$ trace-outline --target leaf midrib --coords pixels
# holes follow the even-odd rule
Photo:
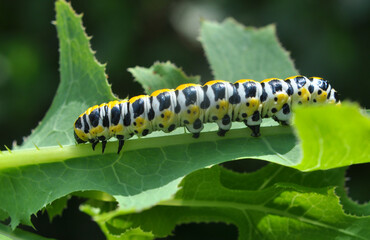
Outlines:
[[[42,147],[35,149],[14,150],[10,152],[2,152],[0,155],[0,170],[15,167],[19,168],[23,166],[57,162],[62,162],[68,159],[88,156],[101,155],[100,148],[100,144],[96,151],[92,151],[91,144],[82,144],[80,145],[72,145],[48,147]],[[160,148],[177,145],[186,145],[205,142],[215,142],[230,139],[235,139],[243,137],[251,138],[249,131],[245,128],[230,130],[226,136],[222,137],[217,136],[215,131],[202,132],[200,138],[194,139],[191,134],[178,134],[170,135],[164,134],[163,136],[149,137],[137,139],[127,140],[121,154],[115,156],[119,157],[126,152],[149,148]],[[292,133],[291,128],[276,126],[264,127],[264,136],[275,135],[288,134]],[[104,154],[112,153],[116,154],[118,141],[108,143]]]

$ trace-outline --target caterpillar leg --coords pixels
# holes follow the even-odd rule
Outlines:
[[[260,132],[260,125],[249,125],[246,123],[245,123],[252,131],[252,132],[251,136],[254,137],[259,137],[261,135]]]
[[[117,154],[119,154],[121,150],[124,145],[124,140],[123,139],[121,140],[120,138],[119,142]]]
[[[196,139],[199,138],[200,134],[199,132],[197,133],[193,133],[192,137]]]
[[[281,125],[287,126],[290,125],[288,121],[280,121]]]
[[[282,109],[279,111],[273,116],[272,117],[273,119],[283,125],[289,125],[290,123],[291,115],[292,115],[289,104],[285,103],[287,104],[284,104]]]
[[[219,129],[217,133],[220,136],[225,136],[226,132],[231,128],[231,124],[232,125],[230,116],[227,113],[221,120],[217,120],[217,123],[219,127]]]
[[[107,141],[105,140],[103,140],[102,143],[102,155],[104,153]]]
[[[95,148],[96,146],[99,142],[99,140],[89,140],[90,143],[92,143],[92,148],[95,152]]]
[[[102,136],[98,137],[98,140],[102,141],[102,152],[103,154],[106,146],[107,141],[105,136]]]
[[[252,130],[252,132],[251,136],[256,137],[260,136],[260,125],[262,122],[262,120],[260,116],[261,113],[259,111],[255,111],[252,116],[248,117],[247,119],[243,121],[246,126]]]
[[[120,135],[117,135],[116,137],[118,140],[118,149],[117,154],[119,154],[121,150],[124,145],[124,136]]]
[[[199,118],[195,120],[193,124],[187,124],[186,127],[187,128],[189,132],[193,133],[193,138],[199,138],[201,130],[205,127],[204,126],[201,120]]]
[[[229,131],[227,130],[226,130],[219,128],[218,133],[217,131],[218,136],[222,136],[221,137],[225,136],[225,134]]]
[[[289,125],[289,121],[281,120],[279,119],[275,116],[271,117],[277,122],[282,125],[285,126]]]

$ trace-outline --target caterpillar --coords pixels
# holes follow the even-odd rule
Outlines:
[[[74,136],[78,144],[88,142],[92,143],[93,151],[97,143],[102,142],[102,150],[103,154],[108,139],[115,136],[119,141],[117,154],[119,154],[126,140],[135,135],[145,136],[154,131],[170,132],[183,125],[192,133],[194,138],[198,138],[204,123],[217,122],[219,129],[217,135],[224,136],[231,127],[232,121],[243,122],[252,130],[252,136],[256,137],[260,136],[260,126],[262,119],[271,117],[281,124],[286,125],[290,123],[291,115],[291,108],[298,104],[323,103],[339,103],[337,93],[325,79],[317,77],[308,78],[300,75],[290,77],[284,80],[276,78],[270,78],[259,82],[249,79],[242,79],[234,83],[222,80],[209,81],[203,85],[197,84],[183,84],[174,89],[166,89],[158,90],[149,95],[141,95],[133,97],[129,100],[113,101],[90,107],[78,117],[74,124]]]

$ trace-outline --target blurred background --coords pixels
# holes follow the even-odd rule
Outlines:
[[[369,94],[370,87],[368,69],[370,61],[370,1],[366,0],[291,1],[283,0],[263,0],[257,1],[235,0],[193,0],[174,1],[166,0],[149,1],[141,0],[134,1],[122,0],[101,1],[97,0],[72,0],[72,6],[79,13],[84,13],[83,22],[88,34],[93,36],[91,42],[93,50],[97,51],[96,56],[99,61],[107,64],[107,73],[114,92],[120,97],[133,96],[143,91],[138,83],[135,83],[127,68],[137,66],[149,67],[156,61],[170,61],[183,68],[186,74],[201,76],[203,82],[212,80],[211,72],[198,39],[200,18],[221,21],[229,15],[245,25],[260,27],[273,23],[277,25],[277,33],[283,47],[290,52],[297,69],[306,76],[320,76],[328,79],[340,94],[341,99],[348,99],[358,102],[364,107],[369,108],[370,103]],[[2,131],[0,135],[0,149],[4,149],[3,145],[11,146],[13,141],[21,142],[23,136],[27,136],[43,117],[51,103],[59,82],[58,43],[55,26],[51,24],[55,17],[54,2],[39,0],[28,1],[14,0],[12,1],[0,1],[0,124]],[[370,170],[367,165],[350,168],[354,173],[353,182],[361,171]],[[361,193],[361,187],[356,197],[360,202],[370,199],[368,195]],[[231,226],[231,231],[237,231]]]

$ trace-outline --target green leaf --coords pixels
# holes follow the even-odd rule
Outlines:
[[[155,90],[167,88],[174,89],[178,86],[182,84],[189,83],[193,83],[200,84],[200,77],[196,76],[188,77],[181,69],[177,67],[173,64],[169,62],[164,63],[156,63],[149,68],[140,67],[130,68],[128,69],[131,74],[135,77],[135,80],[141,84],[147,94],[151,94]]]
[[[0,221],[2,221],[6,220],[9,216],[6,212],[1,209],[0,210]]]
[[[94,201],[92,202],[90,201],[80,206],[80,210],[93,217],[94,221],[99,225],[103,232],[106,236],[108,240],[146,240],[153,239],[154,235],[151,233],[142,231],[140,228],[132,228],[127,224],[119,219],[113,219],[110,221],[106,221],[110,219],[105,216],[101,216],[110,211],[106,211],[111,207],[104,202]]]
[[[155,205],[160,201],[169,200],[178,189],[177,185],[184,176],[198,169],[214,164],[236,159],[247,158],[261,159],[292,167],[301,166],[301,149],[291,128],[278,126],[272,119],[265,119],[261,130],[262,138],[250,138],[250,131],[241,123],[235,123],[232,130],[223,138],[216,136],[217,126],[213,124],[207,124],[199,139],[194,139],[180,128],[169,134],[156,132],[145,138],[137,138],[127,141],[121,155],[116,154],[117,142],[108,142],[105,155],[98,152],[102,149],[98,146],[96,152],[92,151],[90,144],[76,146],[69,145],[20,150],[0,153],[0,208],[7,212],[11,218],[11,224],[13,228],[21,221],[29,224],[29,216],[53,201],[73,192],[92,190],[103,191],[113,196],[118,202],[121,209],[126,212],[140,211]],[[54,108],[54,104],[43,121],[41,130],[36,130],[25,146],[30,146],[35,139],[41,139],[36,145],[43,146],[40,142],[48,140],[45,144],[56,145],[49,137],[53,135],[47,128],[65,127],[57,133],[66,137],[68,143],[72,144],[72,125],[77,116],[88,107],[106,100],[113,99],[104,75],[104,68],[96,62],[89,47],[88,41],[82,29],[80,17],[75,14],[69,5],[63,1],[57,1],[57,21],[56,22],[61,48],[61,68],[62,82],[54,101],[62,104],[58,109]],[[176,79],[176,85],[181,84],[185,77],[174,78],[173,76],[185,76],[180,70],[172,68],[170,64],[156,64],[163,79]],[[246,41],[239,44],[252,49],[262,41]],[[240,26],[235,27],[229,22],[228,27],[239,29],[233,37],[238,38],[245,33]],[[282,53],[280,63],[290,62],[287,55]],[[137,80],[144,83],[146,75],[138,74]],[[241,61],[244,57],[239,53],[231,59]],[[272,59],[262,65],[267,71],[270,67],[269,61],[280,59]],[[258,35],[258,30],[250,31],[251,36]],[[235,68],[234,73],[240,72],[244,68]],[[335,162],[331,162],[331,168],[338,167]],[[156,82],[148,82],[146,86],[154,88],[151,84]],[[347,115],[346,125],[352,116]],[[61,114],[68,110],[68,114],[61,116]],[[287,69],[282,64],[281,70]],[[308,151],[303,154],[313,154]],[[72,102],[76,107],[72,107]]]
[[[281,46],[277,39],[275,25],[270,25],[266,27],[257,29],[252,27],[246,27],[238,23],[232,19],[227,19],[220,24],[208,21],[203,21],[201,26],[200,39],[211,67],[213,74],[215,78],[234,82],[240,79],[253,79],[259,81],[268,78],[276,77],[284,79],[298,73],[289,57],[289,55]]]
[[[63,211],[67,206],[67,201],[69,200],[70,196],[68,195],[64,197],[62,197],[60,198],[55,200],[50,204],[45,207],[46,212],[47,211],[50,223],[51,221],[52,223],[53,218],[57,216],[61,216]]]
[[[302,147],[304,155],[300,164],[294,167],[306,171],[321,169],[329,169],[334,167],[347,166],[354,164],[365,163],[370,162],[370,147],[369,143],[370,135],[370,118],[361,114],[358,106],[353,104],[343,103],[340,107],[333,105],[322,105],[299,108],[295,109],[294,122],[297,133],[302,143]]]
[[[51,238],[47,238],[19,229],[15,229],[14,232],[11,228],[0,223],[0,240],[51,240]]]
[[[370,216],[362,217],[348,215],[344,213],[338,197],[335,194],[332,186],[343,180],[344,169],[338,169],[305,173],[285,167],[270,164],[266,167],[256,172],[249,174],[235,173],[218,166],[207,169],[199,170],[187,176],[181,184],[181,189],[176,195],[174,199],[162,202],[157,206],[140,213],[122,214],[119,210],[114,213],[102,213],[99,217],[95,214],[94,219],[104,218],[106,222],[120,221],[122,227],[132,228],[139,227],[147,232],[151,232],[157,237],[164,237],[169,235],[176,225],[189,222],[216,222],[221,221],[236,225],[239,231],[239,239],[336,239],[367,239],[370,233]]]
[[[11,217],[13,226],[17,224],[20,219],[27,221],[30,215],[56,199],[72,192],[84,190],[97,190],[104,191],[114,196],[120,204],[121,208],[128,210],[138,210],[155,205],[159,201],[170,198],[177,190],[177,185],[183,176],[197,169],[225,161],[250,155],[257,158],[266,155],[273,161],[274,151],[263,146],[267,141],[273,147],[284,139],[288,144],[281,149],[283,155],[294,154],[294,149],[289,149],[295,144],[287,142],[292,134],[290,128],[272,127],[266,132],[263,138],[245,137],[248,133],[246,129],[237,129],[224,138],[217,138],[215,132],[206,132],[196,142],[189,134],[144,138],[128,141],[121,155],[116,154],[117,143],[108,143],[105,155],[92,151],[90,145],[70,146],[32,150],[14,151],[10,153],[4,153],[0,155],[0,186],[0,197],[1,207],[8,212]],[[278,157],[275,161],[282,161]]]
[[[89,107],[107,101],[115,99],[106,78],[105,71],[105,66],[97,62],[90,47],[89,40],[85,33],[81,23],[82,15],[76,15],[70,5],[63,0],[56,1],[56,10],[57,14],[55,24],[57,28],[59,43],[61,81],[54,99],[46,115],[37,127],[28,138],[26,138],[23,144],[20,148],[24,149],[47,146],[70,145],[75,143],[73,135],[73,124],[77,116],[83,112]]]

